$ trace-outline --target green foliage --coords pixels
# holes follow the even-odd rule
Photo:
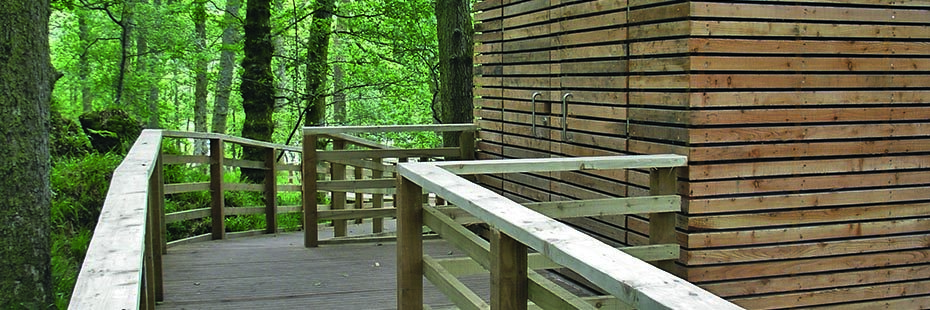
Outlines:
[[[142,132],[142,127],[139,121],[130,116],[127,112],[119,109],[108,109],[100,111],[81,114],[80,119],[81,125],[89,138],[92,146],[98,153],[115,152],[125,154],[134,142]]]
[[[49,144],[50,154],[51,158],[74,157],[86,155],[92,150],[88,139],[79,124],[73,120],[64,117],[55,108],[51,112],[50,121]]]
[[[69,158],[65,157],[56,159],[52,166],[50,185],[53,193],[51,210],[52,234],[52,275],[56,293],[56,305],[60,308],[66,307],[86,252],[106,195],[113,172],[123,158],[113,153],[101,154],[92,153],[82,157]]]

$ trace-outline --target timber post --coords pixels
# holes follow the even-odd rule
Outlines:
[[[490,268],[491,286],[491,309],[512,310],[527,310],[528,290],[527,247],[523,244],[495,228],[491,228],[490,253],[491,264]]]
[[[651,213],[649,223],[649,244],[678,244],[676,228],[676,219],[677,213],[670,212],[664,213]],[[675,168],[656,168],[650,170],[650,195],[654,196],[669,195],[677,195],[677,172]],[[675,260],[656,261],[656,266],[668,272],[672,272]]]
[[[264,184],[264,193],[266,220],[266,233],[272,234],[277,232],[278,228],[277,213],[277,161],[276,156],[277,150],[274,148],[268,148],[265,162],[266,168],[266,172]]]
[[[345,191],[331,191],[331,210],[342,210],[346,209],[346,201],[347,195]],[[331,162],[331,181],[346,180],[346,165],[333,162]],[[334,232],[334,237],[343,237],[347,235],[347,220],[332,220]],[[346,142],[347,141],[333,137],[333,150],[342,150],[346,149]]]
[[[422,188],[418,185],[398,174],[397,197],[397,234],[397,309],[418,310],[423,309],[423,248],[422,237],[423,213]]]
[[[304,135],[302,142],[302,187],[302,193],[304,240],[305,247],[318,247],[318,231],[317,222],[318,218],[317,201],[317,155],[316,144],[318,139],[316,135]]]
[[[379,209],[384,207],[384,194],[378,193],[372,195],[372,209]],[[373,218],[372,221],[372,233],[381,233],[383,230],[383,218]],[[372,179],[378,179],[386,177],[382,170],[372,169]],[[382,165],[384,161],[380,158],[372,158],[372,161],[378,165]]]
[[[164,289],[162,256],[166,250],[165,222],[164,197],[164,169],[160,149],[149,182],[148,214],[149,220],[147,224],[149,236],[146,240],[146,250],[149,250],[152,256],[152,279],[154,298],[155,301],[164,301]]]
[[[223,182],[224,150],[224,141],[221,139],[210,139],[210,154],[211,158],[210,173],[211,178],[210,183],[211,197],[212,239],[217,240],[225,238],[225,210]]]

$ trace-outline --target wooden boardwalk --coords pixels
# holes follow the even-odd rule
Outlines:
[[[169,254],[164,256],[165,283],[165,301],[159,305],[160,309],[396,309],[395,276],[396,247],[394,242],[377,242],[331,245],[323,245],[318,248],[303,248],[302,233],[297,232],[185,244],[169,248]],[[438,257],[462,256],[459,252],[441,240],[425,241],[425,253]],[[479,294],[489,297],[488,276],[482,275],[462,278],[465,283]],[[425,280],[427,290],[424,303],[442,308],[452,304]]]

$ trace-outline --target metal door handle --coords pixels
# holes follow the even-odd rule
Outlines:
[[[541,92],[534,92],[532,95],[531,101],[532,107],[532,129],[533,137],[538,137],[536,129],[536,97],[541,96]]]
[[[565,93],[562,98],[562,140],[566,142],[567,136],[567,100],[569,97],[573,97],[572,93]]]

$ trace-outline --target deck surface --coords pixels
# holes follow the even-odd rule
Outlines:
[[[164,257],[165,301],[159,305],[158,309],[396,309],[396,246],[395,242],[322,245],[318,248],[304,248],[301,232],[191,243],[171,247]],[[426,240],[424,252],[435,257],[461,256],[460,252],[441,240]],[[424,279],[426,289],[424,302],[432,306],[444,307],[452,304]],[[460,279],[480,295],[489,296],[487,275],[467,277]]]

